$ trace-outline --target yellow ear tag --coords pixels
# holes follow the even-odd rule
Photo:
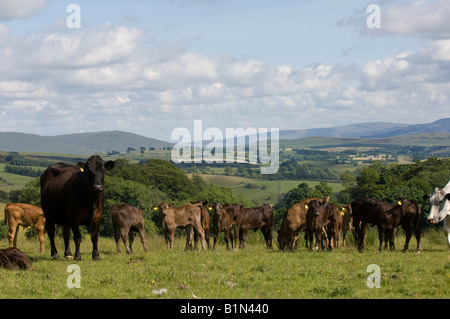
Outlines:
[[[341,211],[341,215],[344,216],[345,215],[344,211]]]
[[[140,213],[141,214],[143,214],[143,210],[141,208]]]
[[[214,209],[212,207],[208,207],[208,210],[211,211]]]
[[[305,204],[305,209],[309,210],[307,209],[309,208],[307,204]]]
[[[84,172],[84,169],[80,167],[80,171],[83,172]]]
[[[155,211],[159,210],[157,209],[159,208],[155,206],[153,209]]]
[[[401,206],[402,204],[401,200],[399,200],[397,204]]]

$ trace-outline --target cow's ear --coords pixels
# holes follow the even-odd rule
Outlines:
[[[422,198],[424,199],[422,200],[428,200],[431,196],[431,194],[424,194]]]
[[[111,170],[113,167],[114,169],[115,163],[114,161],[107,161],[105,164],[105,169],[107,170]]]
[[[326,196],[323,200],[323,204],[328,203],[330,198],[330,196]]]
[[[445,195],[445,199],[450,200],[450,193],[448,193]]]
[[[87,164],[88,163],[79,162],[76,164],[76,167],[78,167],[82,173],[83,172],[86,170]]]

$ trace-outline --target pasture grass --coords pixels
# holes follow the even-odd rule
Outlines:
[[[40,253],[37,239],[29,240],[24,237],[22,228],[18,240],[18,247],[29,255],[33,263],[34,271],[12,271],[0,268],[0,298],[59,299],[214,299],[325,299],[358,298],[383,299],[387,298],[410,299],[422,298],[445,299],[450,298],[450,265],[449,252],[442,231],[433,230],[422,237],[422,253],[413,252],[401,253],[405,237],[397,235],[395,252],[379,252],[377,243],[371,243],[376,234],[371,236],[363,253],[357,252],[350,239],[347,246],[331,251],[310,251],[305,248],[303,238],[294,252],[279,252],[274,238],[274,250],[267,250],[259,232],[250,234],[246,249],[227,251],[223,241],[219,241],[215,251],[184,251],[185,236],[176,238],[173,250],[167,250],[162,236],[156,235],[147,239],[148,253],[144,252],[139,239],[135,240],[133,254],[117,253],[113,238],[100,238],[99,243],[101,261],[91,261],[92,244],[88,235],[82,240],[82,261],[50,260],[49,242],[46,237],[46,253]],[[68,288],[66,282],[71,273],[66,271],[70,264],[79,264],[81,272],[81,288]],[[368,289],[366,282],[370,274],[366,268],[371,264],[380,266],[381,288]],[[60,255],[63,255],[63,240],[57,237],[57,245]],[[8,247],[7,240],[0,240],[0,248]],[[415,248],[416,241],[412,239],[409,248]],[[160,295],[154,293],[161,289],[167,290]],[[71,246],[74,253],[73,242]]]

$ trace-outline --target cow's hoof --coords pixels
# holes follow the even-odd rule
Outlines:
[[[53,255],[50,257],[54,260],[56,260],[60,259],[59,255],[57,253]]]
[[[68,260],[73,260],[73,256],[69,255],[68,255],[64,257]]]

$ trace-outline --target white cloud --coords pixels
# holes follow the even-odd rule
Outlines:
[[[1,129],[50,134],[117,129],[130,131],[168,140],[172,130],[180,126],[191,127],[194,119],[203,119],[205,124],[223,129],[227,127],[277,127],[284,129],[329,126],[352,122],[377,121],[422,122],[432,111],[436,118],[450,116],[448,109],[450,98],[450,75],[449,58],[450,44],[446,38],[433,40],[416,52],[406,51],[384,59],[367,61],[362,67],[320,64],[302,68],[289,65],[272,65],[264,61],[253,59],[238,59],[226,54],[209,55],[187,51],[185,42],[159,43],[146,41],[147,33],[140,29],[105,24],[95,27],[84,27],[79,30],[56,30],[20,36],[12,35],[6,27],[0,25],[0,101],[0,114],[7,119]]]
[[[0,21],[4,20],[25,19],[38,14],[48,5],[49,0],[2,0],[0,3]]]

